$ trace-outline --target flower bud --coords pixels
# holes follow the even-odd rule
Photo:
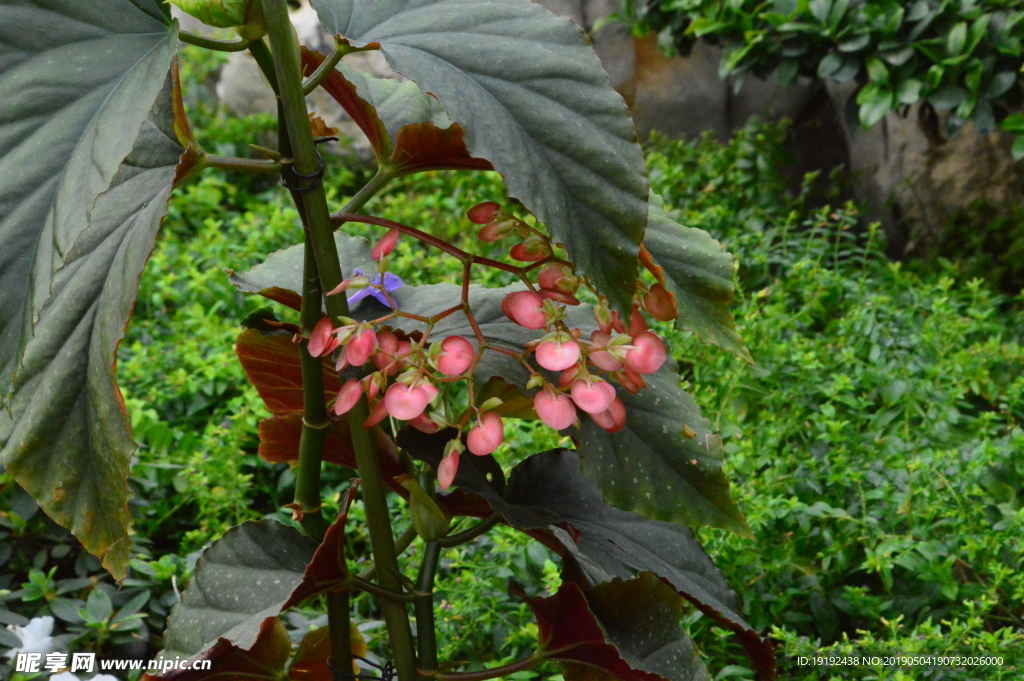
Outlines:
[[[371,258],[374,260],[379,260],[393,251],[397,243],[400,234],[398,229],[392,228],[375,244],[371,251]]]
[[[240,27],[241,37],[251,40],[261,37],[266,33],[262,12],[262,4],[260,0],[172,0],[170,1],[184,11],[210,26],[222,28]]]
[[[337,348],[339,342],[337,337],[333,332],[333,324],[329,318],[325,317],[317,322],[311,333],[307,349],[312,357],[319,357],[330,353]]]
[[[340,415],[345,414],[353,408],[365,391],[362,383],[359,379],[353,378],[344,384],[338,393],[334,408],[335,414]]]
[[[528,329],[535,330],[544,327],[548,320],[543,308],[543,300],[541,296],[531,291],[518,291],[505,296],[502,302],[502,308],[506,316],[512,321]]]
[[[541,367],[553,371],[561,371],[566,369],[578,362],[581,355],[579,345],[573,340],[569,338],[556,337],[555,339],[544,341],[536,348],[535,354],[537,362]]]
[[[451,517],[437,505],[435,501],[413,477],[403,475],[395,479],[409,492],[409,507],[411,520],[416,533],[426,541],[435,541],[448,535]]]
[[[501,207],[498,203],[491,201],[478,204],[473,207],[467,212],[467,216],[470,221],[477,224],[485,225],[495,220]]]
[[[644,331],[633,336],[632,343],[634,348],[626,353],[625,362],[627,367],[640,374],[653,374],[666,362],[667,353],[663,343],[655,334],[649,331]]]

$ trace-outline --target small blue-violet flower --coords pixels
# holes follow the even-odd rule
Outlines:
[[[354,307],[358,303],[366,297],[371,296],[389,308],[393,306],[380,288],[382,285],[384,290],[389,293],[393,292],[403,286],[402,278],[392,273],[388,272],[386,273],[377,275],[371,279],[371,286],[359,291],[348,297],[348,303],[350,307]],[[353,276],[365,276],[361,269],[357,268],[354,271]]]

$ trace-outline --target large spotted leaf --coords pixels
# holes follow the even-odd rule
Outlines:
[[[504,492],[487,480],[484,459],[463,457],[454,483],[460,490],[443,499],[450,510],[483,516],[477,504],[481,499],[510,525],[522,530],[573,560],[581,581],[591,585],[642,578],[645,572],[656,576],[717,623],[735,633],[764,679],[773,678],[775,665],[773,647],[745,622],[739,613],[738,599],[690,529],[671,523],[650,520],[607,504],[593,481],[581,473],[580,456],[575,451],[553,450],[529,457],[513,469]],[[408,427],[397,440],[410,455],[436,467],[451,431],[427,436]]]
[[[311,562],[317,548],[316,543],[294,528],[271,519],[248,523],[233,528],[203,552],[196,565],[194,576],[170,615],[164,637],[165,648],[160,656],[174,658],[191,658],[217,645],[219,640],[246,650],[255,644],[265,620],[276,617],[303,581],[307,565]]]
[[[461,125],[470,156],[487,159],[504,176],[510,195],[521,200],[550,229],[556,241],[563,243],[579,268],[623,313],[628,310],[636,280],[636,258],[647,220],[647,186],[643,156],[623,100],[611,87],[600,63],[578,26],[527,0],[311,0],[327,30],[359,46],[377,43],[392,67],[438,99],[452,120]]]
[[[735,321],[730,308],[734,295],[733,272],[733,257],[705,231],[679,224],[673,216],[664,209],[661,197],[651,193],[649,221],[644,244],[667,288],[675,298],[679,314],[675,322],[678,328],[692,331],[702,340],[731,351],[747,361],[752,361],[749,352],[735,329]]]
[[[8,408],[0,411],[0,461],[53,519],[70,529],[117,577],[123,577],[129,557],[127,475],[135,445],[116,380],[115,354],[133,307],[140,276],[164,216],[181,149],[174,137],[169,80],[137,136],[132,132],[135,145],[94,205],[88,207],[88,220],[72,242],[61,243],[67,233],[59,229],[66,186],[58,174],[35,187],[41,192],[52,183],[49,214],[30,196],[5,217],[0,229],[0,279],[5,284],[1,298],[2,350],[8,367],[17,362],[17,373],[8,372],[2,389],[11,393]],[[35,258],[55,264],[59,245],[59,268],[45,286],[45,299],[37,310],[33,304],[40,301],[27,287]],[[33,161],[25,161],[24,173],[9,173],[0,167],[0,193],[9,198],[11,188],[38,171]],[[39,148],[59,134],[44,123],[28,137],[39,136]],[[104,148],[91,154],[94,170],[106,163],[107,145],[121,143],[105,139]],[[130,130],[134,103],[125,106],[119,124]],[[74,168],[76,149],[67,149],[65,178]],[[4,308],[14,299],[22,299],[24,313]],[[109,37],[95,39],[115,51],[120,42]],[[0,7],[0,17],[13,10],[26,10],[26,5]],[[20,321],[32,320],[24,336],[18,334]],[[0,166],[21,153],[17,147],[0,161]],[[0,19],[0,32],[7,30],[9,14]],[[88,54],[96,46],[88,40],[82,49]],[[67,109],[72,110],[82,102],[67,101]],[[105,134],[112,134],[107,121],[102,121]],[[125,13],[140,12],[131,3]],[[47,152],[60,156],[58,145]],[[134,37],[124,49],[143,39]],[[145,14],[141,23],[156,21]]]
[[[561,661],[566,681],[591,681],[609,679],[624,681],[709,681],[709,676],[691,640],[680,626],[682,599],[669,587],[649,573],[643,573],[637,579],[628,581],[614,580],[584,592],[573,582],[563,584],[555,595],[545,598],[526,598],[538,619],[540,657]],[[595,676],[595,669],[601,670],[601,676]]]
[[[157,0],[18,0],[0,3],[0,164],[0,326],[0,405],[10,396],[12,375],[16,372],[53,291],[53,278],[81,248],[76,245],[90,225],[97,197],[109,188],[121,163],[133,147],[138,134],[165,81],[176,44],[176,27],[165,17]]]

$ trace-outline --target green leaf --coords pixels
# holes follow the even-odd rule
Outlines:
[[[860,103],[859,114],[859,119],[863,129],[868,129],[893,110],[895,97],[893,92],[884,87],[879,87],[872,83],[864,87],[856,100]]]
[[[264,262],[241,274],[230,272],[229,281],[242,292],[258,294],[298,310],[301,304],[302,278],[304,255],[304,246],[300,244],[270,254]],[[334,236],[342,272],[344,276],[350,276],[356,267],[370,275],[377,269],[371,257],[371,248],[367,239],[347,235],[343,232],[335,232]]]
[[[518,591],[532,608],[538,621],[540,657],[561,662],[566,681],[594,680],[594,669],[601,670],[601,679],[613,678],[622,681],[711,681],[707,671],[691,640],[681,628],[681,599],[657,579],[647,575],[631,582],[616,581],[598,586],[585,594],[576,583],[565,582],[552,597],[530,598]]]
[[[134,597],[118,611],[113,621],[117,622],[134,615],[140,611],[150,599],[150,593],[148,590],[141,592]]]
[[[247,646],[234,645],[227,639],[221,638],[194,660],[209,660],[210,668],[199,666],[166,672],[158,677],[171,681],[208,681],[212,679],[230,679],[252,681],[280,681],[285,678],[284,667],[293,650],[287,630],[280,617],[269,617],[258,625],[254,640]],[[143,678],[151,679],[155,678],[148,675]]]
[[[665,286],[674,295],[679,313],[676,323],[677,328],[692,331],[701,340],[731,351],[748,362],[752,362],[749,352],[735,329],[735,321],[730,308],[734,295],[733,270],[734,258],[704,230],[682,226],[664,209],[662,197],[652,193],[650,200],[649,226],[643,244],[666,278]]]
[[[820,60],[817,71],[818,78],[826,78],[830,77],[838,71],[842,66],[844,62],[843,57],[835,53],[829,53]]]
[[[618,433],[609,433],[589,418],[583,418],[581,431],[563,431],[573,436],[582,457],[584,473],[596,481],[605,499],[618,507],[635,511],[651,518],[693,525],[705,525],[729,530],[748,537],[752,535],[744,517],[729,493],[729,482],[722,468],[722,442],[691,397],[680,388],[676,364],[670,360],[657,374],[645,377],[648,387],[636,395],[620,390],[619,395],[627,410],[627,425]]]
[[[1024,113],[1016,113],[1008,116],[1002,121],[1001,126],[1002,129],[1008,132],[1015,133],[1024,133]]]
[[[86,606],[85,611],[92,622],[102,622],[108,619],[113,612],[112,604],[108,595],[101,589],[95,587],[90,594],[86,602]]]
[[[629,309],[637,275],[636,257],[647,219],[645,165],[625,104],[611,87],[597,57],[576,25],[526,0],[313,0],[312,4],[330,33],[342,35],[355,45],[378,43],[391,66],[437,98],[452,119],[463,126],[467,149],[472,157],[487,159],[504,177],[510,193],[549,227],[555,241],[563,243],[579,268],[623,314]]]
[[[968,99],[969,95],[965,89],[958,87],[945,87],[931,94],[928,98],[929,102],[939,111],[944,111],[957,107],[963,103]]]
[[[996,99],[1007,93],[1017,80],[1017,74],[1011,71],[1004,71],[995,74],[987,86],[984,92],[985,99]]]
[[[898,103],[910,105],[914,104],[919,100],[922,87],[921,81],[914,79],[909,79],[901,82],[896,95]]]
[[[680,625],[683,609],[683,600],[670,587],[649,572],[642,572],[638,578],[630,581],[615,580],[599,585],[587,594],[587,600],[594,615],[621,656],[631,667],[659,675],[670,681],[700,681],[710,678],[704,665],[692,642]]]
[[[294,528],[272,520],[245,523],[230,530],[203,553],[196,565],[194,575],[168,619],[163,658],[189,658],[209,649],[221,640],[243,649],[252,648],[266,619],[276,617],[303,579],[304,571],[317,549],[317,544]]]
[[[10,395],[10,383],[49,298],[55,273],[66,265],[78,239],[88,227],[96,198],[109,187],[123,159],[127,156],[165,80],[176,45],[176,28],[168,24],[156,0],[100,0],[84,3],[77,0],[32,0],[24,3],[0,5],[0,100],[5,104],[0,126],[0,221],[0,278],[5,294],[0,300],[0,404]]]
[[[958,22],[950,31],[947,37],[947,42],[946,47],[949,54],[955,56],[962,53],[967,43],[967,32],[968,28],[966,22]]]
[[[94,180],[110,149],[121,143],[111,137],[119,127],[130,131],[135,103],[122,102],[117,113],[97,110],[94,128],[81,140],[90,150],[88,173],[75,165],[78,148],[69,151],[67,170],[59,169],[50,181],[39,176],[38,195],[46,205],[36,205],[31,199],[9,215],[0,239],[0,280],[8,283],[0,308],[15,298],[24,301],[31,329],[19,338],[21,321],[0,315],[9,325],[0,332],[0,352],[18,372],[5,374],[13,393],[8,410],[0,410],[0,460],[52,519],[72,530],[117,578],[123,578],[128,563],[130,515],[127,508],[129,463],[135,445],[116,380],[115,353],[133,307],[139,279],[164,215],[181,148],[174,137],[169,79],[136,139],[134,148],[115,174],[104,180],[111,186],[78,215],[65,215],[61,205],[77,205],[64,189]],[[40,298],[25,287],[33,258],[35,271],[48,278],[50,265],[61,265],[46,286],[46,298],[37,313],[29,310]],[[52,249],[73,222],[80,230],[73,239],[61,245],[59,258]],[[59,117],[35,131],[40,142],[55,135]],[[0,161],[0,169],[26,150],[17,147]],[[31,170],[36,161],[26,161],[17,178],[36,176]],[[99,89],[116,102],[127,94]],[[116,48],[119,42],[103,37],[98,44]],[[0,194],[18,186],[18,181],[0,186]],[[83,103],[80,99],[68,106],[72,112]],[[93,47],[81,47],[88,55]]]
[[[1019,136],[1015,139],[1011,148],[1011,152],[1014,160],[1018,161],[1024,158],[1024,136]]]
[[[832,8],[832,0],[811,0],[808,5],[808,7],[813,15],[819,22],[824,23],[828,20],[829,15]]]

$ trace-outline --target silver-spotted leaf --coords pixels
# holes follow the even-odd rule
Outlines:
[[[311,0],[328,32],[342,35],[354,45],[378,44],[391,66],[436,98],[454,121],[462,126],[469,155],[490,161],[504,177],[511,196],[518,199],[550,228],[555,241],[563,243],[579,268],[619,310],[628,313],[637,275],[636,258],[647,220],[647,185],[644,161],[626,106],[612,87],[592,48],[576,25],[527,0]]]

